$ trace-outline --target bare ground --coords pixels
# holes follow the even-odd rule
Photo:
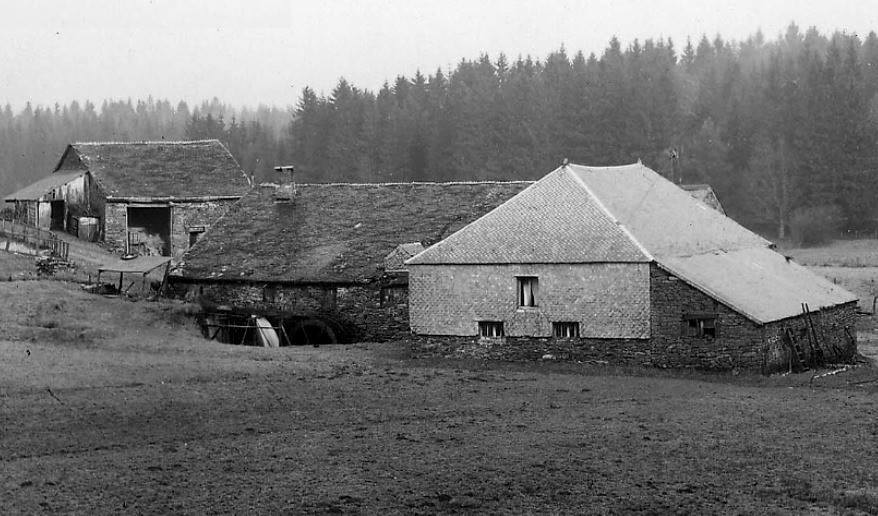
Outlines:
[[[191,307],[173,303],[129,302],[87,294],[62,282],[0,282],[0,324],[7,340],[0,342],[0,507],[4,513],[63,512],[201,513],[206,512],[381,513],[555,513],[560,512],[723,513],[878,513],[878,372],[865,366],[813,380],[813,372],[771,378],[548,363],[520,364],[410,359],[404,343],[269,349],[239,347],[203,341],[187,317]]]

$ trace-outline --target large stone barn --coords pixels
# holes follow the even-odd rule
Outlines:
[[[686,191],[639,163],[620,167],[562,166],[474,222],[408,260],[410,327],[432,347],[499,358],[539,358],[546,354],[573,359],[662,366],[769,371],[817,361],[849,360],[856,351],[855,327],[856,297],[774,251],[772,244],[689,195]]]
[[[245,196],[211,227],[202,240],[186,253],[169,282],[177,295],[241,314],[257,314],[268,318],[275,326],[284,326],[290,342],[364,340],[385,340],[409,335],[407,277],[404,261],[505,202],[533,182],[396,183],[392,184],[262,184]],[[239,337],[227,337],[226,341],[236,341]]]
[[[52,174],[6,197],[6,202],[13,205],[14,217],[19,221],[33,226],[72,233],[86,240],[101,241],[113,251],[179,257],[231,205],[249,190],[250,182],[242,169],[226,148],[217,140],[175,142],[75,143],[68,145]]]

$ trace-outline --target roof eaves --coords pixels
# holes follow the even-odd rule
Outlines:
[[[758,325],[763,325],[770,321],[764,321],[759,318],[747,310],[730,301],[724,296],[688,278],[684,272],[666,264],[655,260],[656,265],[667,272],[679,278],[692,287],[725,305],[729,308],[745,317]]]

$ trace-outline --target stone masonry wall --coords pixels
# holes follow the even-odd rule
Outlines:
[[[739,369],[768,373],[787,369],[791,351],[782,343],[780,335],[787,327],[804,339],[805,317],[798,316],[764,325],[758,325],[655,265],[650,268],[651,339],[563,339],[531,337],[480,338],[471,336],[436,336],[422,335],[415,339],[414,346],[420,353],[511,360],[537,360],[546,355],[562,360],[662,367],[726,370]],[[856,302],[811,313],[826,362],[851,360],[856,351],[856,335],[855,330]],[[717,333],[715,338],[686,336],[686,316],[693,314],[715,314]],[[807,340],[803,340],[802,348],[808,350]]]
[[[382,288],[374,284],[351,286],[289,285],[253,282],[228,282],[198,283],[182,282],[171,277],[171,285],[175,295],[192,301],[207,300],[213,303],[229,305],[236,308],[252,310],[256,313],[282,312],[292,316],[327,319],[338,322],[352,330],[351,338],[367,341],[383,341],[403,338],[410,335],[407,306],[408,300],[407,289],[404,285]]]
[[[653,338],[649,350],[649,364],[670,367],[690,367],[706,369],[728,369],[739,368],[751,370],[762,370],[764,350],[762,327],[657,266],[653,265],[650,272]],[[685,336],[686,316],[693,314],[714,314],[716,318],[717,338]]]
[[[819,351],[826,363],[842,363],[851,361],[857,352],[856,323],[857,301],[846,304],[827,308],[811,313],[811,317],[817,336],[816,343],[809,339],[807,318],[800,316],[770,323],[765,326],[766,356],[766,368],[771,371],[786,370],[797,365],[794,353],[784,341],[783,336],[787,329],[803,351],[806,364],[815,358]]]
[[[127,237],[127,204],[119,203],[106,203],[104,210],[104,219],[103,223],[104,229],[104,246],[109,250],[120,254],[125,252]]]
[[[194,228],[202,228],[206,229],[217,219],[223,215],[235,201],[228,200],[224,201],[198,202],[194,203],[175,203],[171,205],[171,230],[170,239],[172,257],[179,258],[189,248],[189,233]],[[104,246],[114,252],[121,253],[125,251],[127,239],[127,203],[107,203],[105,209],[104,234]]]
[[[469,336],[478,335],[478,321],[503,321],[506,336],[525,336],[548,337],[552,335],[552,322],[578,322],[582,337],[599,338],[644,338],[649,336],[649,265],[645,263],[605,264],[421,265],[409,266],[410,314],[413,332],[419,334]],[[534,276],[539,279],[535,307],[518,307],[517,276]]]
[[[489,339],[429,336],[421,337],[416,344],[421,350],[446,355],[460,354],[511,360],[534,360],[548,354],[558,359],[607,362],[617,364],[683,368],[722,369],[740,368],[754,370],[762,370],[763,354],[762,327],[752,322],[654,265],[650,265],[648,279],[643,282],[649,286],[650,322],[652,338],[586,338],[572,339],[507,337],[503,339]],[[686,314],[716,314],[717,338],[685,337]]]
[[[231,200],[190,203],[178,203],[172,204],[171,219],[171,252],[173,257],[180,258],[189,247],[189,240],[190,232],[194,229],[208,228],[220,217],[225,214],[235,201]]]

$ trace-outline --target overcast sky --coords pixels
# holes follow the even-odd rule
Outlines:
[[[486,51],[493,57],[504,51],[510,58],[528,54],[541,58],[563,44],[571,54],[578,50],[600,54],[614,34],[626,45],[635,39],[672,37],[679,51],[689,35],[697,42],[702,34],[740,40],[760,29],[771,39],[794,20],[803,30],[813,25],[824,31],[842,30],[863,36],[878,28],[878,8],[874,0],[797,1],[783,0],[578,0],[310,0],[30,0],[6,3],[0,11],[0,102],[10,102],[18,110],[28,99],[37,105],[88,99],[158,97],[192,102],[215,96],[236,105],[293,105],[305,84],[327,94],[342,75],[361,88],[376,89],[399,74],[410,76],[418,69],[430,74],[438,67],[451,68],[462,58],[474,58]]]

